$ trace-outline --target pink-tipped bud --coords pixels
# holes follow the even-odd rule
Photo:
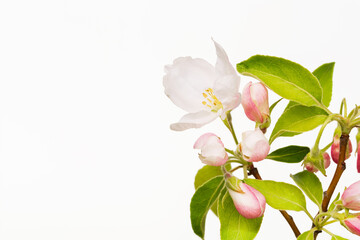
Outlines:
[[[263,133],[260,129],[255,129],[257,130],[253,130],[247,131],[242,133],[242,141],[240,145],[239,146],[240,150],[242,153],[245,160],[249,162],[257,162],[262,160],[265,159],[268,154],[270,150],[270,146],[268,141]]]
[[[352,233],[360,236],[360,216],[358,216],[356,217],[348,218],[344,220],[344,223],[349,231],[352,232]]]
[[[344,192],[341,197],[342,202],[343,206],[349,209],[358,211],[359,209],[360,211],[360,181],[357,181],[348,187]]]
[[[330,162],[330,157],[328,153],[324,152],[323,154],[324,168],[326,169],[330,166],[331,160]],[[318,170],[314,165],[314,164],[310,162],[306,162],[308,163],[305,163],[305,168],[310,172],[314,172],[314,173],[318,172]]]
[[[337,135],[335,135],[334,138],[333,143],[331,147],[331,157],[333,161],[337,164],[339,160],[340,146],[340,137]],[[349,140],[347,146],[345,160],[349,158],[352,151],[352,145],[350,139]]]
[[[255,83],[249,82],[244,88],[243,90],[241,102],[244,109],[246,115],[249,119],[258,123],[262,123],[266,122],[269,116],[269,115],[268,92],[266,87],[261,83]]]
[[[237,191],[231,190],[233,189],[228,189],[230,195],[238,212],[243,216],[250,219],[260,217],[264,214],[266,203],[265,197],[258,191],[252,187],[244,183],[240,182],[238,186],[239,190]]]
[[[199,137],[199,138],[195,143],[193,147],[195,149],[201,149],[201,153],[199,155],[200,160],[205,164],[206,164],[214,166],[218,166],[222,165],[227,161],[228,157],[223,144],[219,137],[212,133],[206,133]]]

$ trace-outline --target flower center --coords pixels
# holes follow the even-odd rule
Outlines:
[[[209,88],[202,93],[202,94],[206,101],[202,101],[202,104],[207,107],[209,107],[212,112],[219,112],[217,111],[223,108],[223,106],[221,102],[220,102],[214,94],[213,89]]]

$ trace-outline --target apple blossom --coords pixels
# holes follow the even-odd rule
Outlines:
[[[344,220],[344,223],[349,231],[352,232],[352,233],[360,236],[360,216],[358,216],[356,217],[348,218]]]
[[[192,128],[198,128],[214,120],[220,116],[224,121],[227,112],[235,108],[240,104],[241,96],[239,92],[240,77],[236,72],[234,68],[230,63],[227,55],[223,48],[218,43],[214,41],[217,55],[217,61],[215,67],[203,59],[187,57],[182,57],[175,59],[172,65],[165,66],[165,71],[166,75],[163,78],[163,84],[165,89],[165,93],[171,100],[177,106],[188,112],[188,114],[184,115],[177,123],[171,124],[170,128],[176,131],[180,131]]]
[[[270,150],[270,146],[268,141],[263,133],[260,129],[256,129],[254,130],[246,131],[242,133],[242,141],[239,146],[240,150],[242,153],[245,160],[249,162],[257,162],[262,160],[265,159],[268,154]]]
[[[360,210],[360,181],[357,181],[349,186],[344,192],[341,197],[342,202],[343,206],[349,209],[354,210]]]
[[[246,115],[249,119],[258,123],[263,123],[267,121],[269,117],[269,112],[268,93],[267,88],[261,83],[255,83],[249,82],[244,88],[242,94],[241,103],[244,109]]]
[[[235,185],[236,190],[228,188],[229,193],[234,203],[235,207],[240,214],[246,218],[255,218],[260,217],[264,214],[266,203],[265,197],[258,191],[254,188],[240,181],[239,181],[236,187]]]
[[[219,137],[212,133],[206,133],[199,137],[197,141],[195,143],[193,147],[195,149],[201,149],[201,154],[199,154],[199,157],[201,161],[205,164],[211,165],[214,166],[218,166],[222,165],[227,161],[228,157],[223,144]]]
[[[333,161],[337,164],[339,159],[340,147],[340,136],[337,134],[334,136],[333,143],[331,146],[331,156]],[[352,145],[350,139],[349,139],[347,147],[346,152],[345,160],[349,158],[352,151]]]

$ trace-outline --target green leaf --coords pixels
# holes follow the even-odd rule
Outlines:
[[[319,81],[310,71],[298,64],[282,58],[260,55],[256,55],[236,65],[239,73],[256,78],[262,82],[280,96],[299,103],[306,106],[322,106],[321,102],[322,100],[322,89]]]
[[[207,214],[210,208],[214,203],[217,199],[220,193],[224,186],[225,182],[223,176],[217,176],[199,187],[196,191],[191,200],[190,207],[190,212],[192,227],[195,234],[204,239],[205,229],[205,223]]]
[[[303,171],[298,173],[294,175],[290,175],[295,182],[304,192],[309,198],[311,200],[318,206],[321,207],[321,205],[323,198],[323,191],[321,182],[315,174],[310,172],[306,170]]]
[[[325,111],[318,108],[314,107],[307,108],[307,114],[303,116],[296,113],[296,111],[287,112],[287,110],[297,105],[302,105],[295,102],[290,101],[279,120],[281,122],[285,119],[292,118],[294,117],[291,115],[296,115],[296,121],[302,121],[303,125],[307,125],[310,127],[306,131],[312,130],[324,122],[325,119],[317,119],[319,114],[322,115],[329,115]],[[313,73],[318,79],[323,90],[323,103],[327,108],[330,104],[332,93],[332,77],[333,73],[334,63],[328,63],[324,64],[315,70]],[[283,128],[282,123],[276,123],[272,136],[276,136],[274,138],[281,136],[285,137],[294,136],[305,131],[296,132],[292,130],[286,131],[286,129],[283,129],[282,133],[278,133]]]
[[[291,146],[284,147],[276,150],[268,155],[266,158],[281,162],[290,163],[297,163],[303,160],[304,158],[310,150],[308,147],[291,145]]]
[[[275,102],[270,106],[269,111],[269,115],[271,115],[272,111],[275,107],[283,98],[281,98]]]
[[[335,235],[333,235],[331,239],[332,240],[350,240],[346,238],[345,238]]]
[[[333,73],[335,62],[330,62],[332,63],[327,63],[322,65],[316,69],[313,73],[316,76],[320,83],[322,87],[323,91],[323,97],[322,102],[327,108],[330,104],[332,95],[333,77]]]
[[[336,197],[332,202],[329,207],[329,210],[327,211],[331,211],[334,210],[336,205],[335,202],[339,200],[340,196],[340,193],[338,193]]]
[[[292,136],[298,133],[309,131],[315,128],[324,122],[328,116],[326,111],[317,107],[309,107],[294,103],[289,102],[290,107],[287,107],[284,112],[280,117],[275,125],[270,137],[270,142],[273,142],[277,137],[282,136]]]
[[[314,240],[314,231],[312,228],[312,230],[304,232],[296,239],[298,240]]]
[[[195,183],[194,181],[195,189],[197,189],[203,184],[209,180],[217,176],[222,176],[223,174],[221,168],[216,166],[205,165],[204,167],[203,167],[199,170],[198,171],[195,177]]]
[[[244,182],[253,187],[263,194],[266,200],[266,203],[273,208],[280,210],[290,210],[299,211],[306,210],[306,204],[305,197],[299,188],[293,185],[286,183],[267,180],[245,179]]]
[[[262,221],[262,217],[252,219],[248,219],[239,214],[235,207],[233,202],[229,194],[225,194],[223,199],[219,201],[219,210],[218,208],[220,222],[221,226],[220,231],[221,240],[251,240],[255,238],[260,228]]]
[[[200,169],[197,173],[195,177],[195,181],[194,183],[195,189],[197,189],[203,184],[213,178],[217,176],[222,176],[223,174],[220,167],[214,166],[206,165]],[[217,203],[215,202],[211,208],[211,209],[217,217]],[[227,170],[229,170],[230,166],[229,167],[228,165]]]

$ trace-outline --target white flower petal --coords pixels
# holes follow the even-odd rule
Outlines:
[[[231,64],[225,51],[222,47],[222,46],[212,39],[214,43],[216,49],[217,59],[216,66],[215,64],[216,73],[220,75],[220,76],[231,75],[237,75],[237,74],[234,68]],[[232,86],[237,88],[240,86]]]
[[[178,123],[171,124],[170,128],[173,130],[178,131],[182,131],[191,128],[199,128],[204,125],[214,120],[218,117],[218,113],[203,111],[199,111],[201,112],[191,113],[187,114],[182,117]]]
[[[240,77],[237,73],[233,66],[230,62],[226,53],[222,47],[216,42],[213,39],[216,49],[217,57],[217,61],[215,66],[215,70],[217,75],[217,81],[218,81],[222,82],[222,86],[226,86],[229,90],[238,91],[240,84]]]
[[[216,48],[217,57],[217,61],[215,66],[216,76],[216,80],[214,86],[214,90],[215,94],[222,103],[225,111],[231,110],[235,108],[240,104],[241,96],[239,92],[240,80],[240,76],[236,72],[234,68],[229,61],[227,54],[224,50],[218,43],[213,40]]]
[[[216,77],[215,72],[215,68],[205,60],[196,58],[194,59],[190,57],[181,57],[174,60],[173,65],[169,65],[165,66],[165,70],[166,74],[163,78],[163,83],[165,90],[165,94],[171,99],[173,103],[187,112],[194,113],[203,110],[205,106],[201,103],[205,100],[202,93],[207,89],[213,87]]]

